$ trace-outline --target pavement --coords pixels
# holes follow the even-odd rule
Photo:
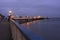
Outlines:
[[[10,23],[6,20],[8,19],[2,19],[4,20],[0,20],[0,40],[12,40],[11,36],[11,32],[9,24]]]

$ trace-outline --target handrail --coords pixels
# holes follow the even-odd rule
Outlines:
[[[23,40],[42,40],[42,37],[38,37],[37,35],[33,34],[32,32],[27,29],[26,28],[22,27],[23,26],[16,22],[17,21],[11,20],[10,24],[13,27],[12,25],[14,24],[19,31],[19,32],[21,32],[22,35],[24,36],[24,39]],[[12,29],[11,31],[14,30]],[[11,24],[12,22],[13,24]],[[15,40],[17,40],[16,38]],[[17,37],[14,37],[17,38]],[[18,36],[16,35],[16,36]],[[15,32],[16,33],[16,32]],[[14,34],[14,33],[13,33]],[[14,38],[13,39],[14,39]]]

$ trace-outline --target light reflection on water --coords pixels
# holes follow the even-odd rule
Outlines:
[[[27,28],[29,29],[31,24],[34,24],[40,20],[34,20],[36,21],[26,22],[22,24],[20,24]]]
[[[43,35],[42,32],[43,34],[42,30],[42,26],[38,25],[37,24],[42,20],[34,20],[34,21],[22,23],[21,25],[26,28],[33,33],[39,35],[37,36],[42,36]]]

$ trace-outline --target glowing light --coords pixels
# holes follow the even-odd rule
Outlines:
[[[9,12],[10,13],[12,13],[11,9]]]
[[[9,17],[11,14],[12,16],[12,11],[11,10],[9,11],[8,12]]]
[[[40,18],[42,16],[37,16],[37,18]]]
[[[11,18],[14,18],[14,16],[11,16]]]
[[[37,17],[34,16],[33,18],[35,19]]]

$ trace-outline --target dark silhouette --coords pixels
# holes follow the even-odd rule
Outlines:
[[[10,22],[11,15],[9,16],[8,17],[8,22]]]
[[[4,15],[0,14],[0,21],[1,21],[6,17]]]

